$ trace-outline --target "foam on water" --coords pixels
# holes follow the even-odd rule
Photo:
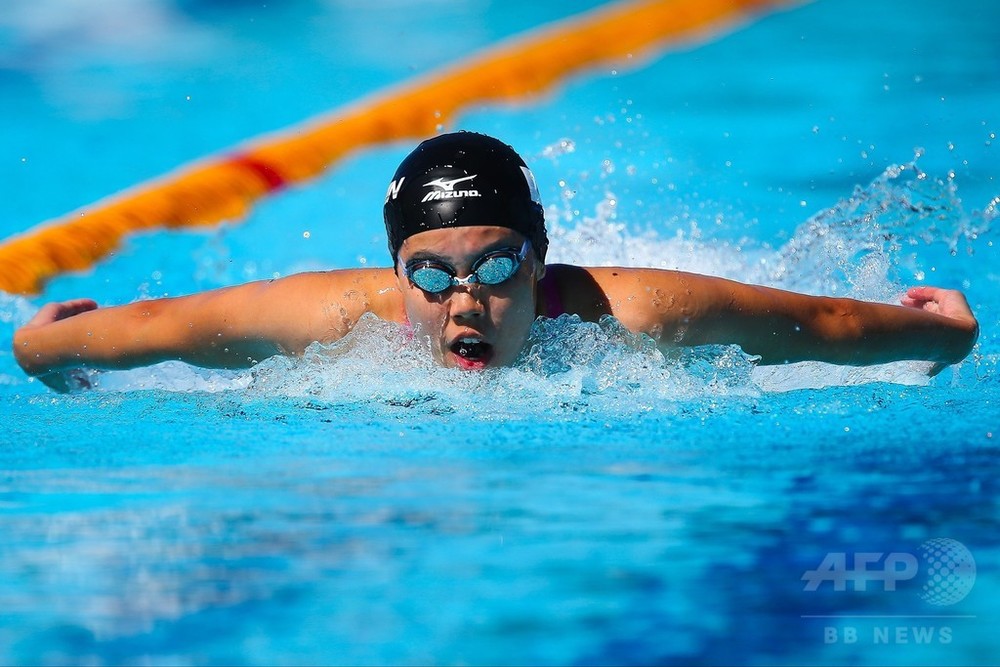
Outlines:
[[[606,411],[621,414],[669,408],[671,403],[712,393],[736,396],[756,392],[748,378],[752,365],[735,347],[716,354],[702,350],[681,355],[687,361],[668,363],[649,337],[635,336],[610,316],[595,324],[566,314],[557,319],[539,318],[533,327],[524,351],[512,367],[476,373],[438,367],[433,363],[423,341],[409,337],[404,328],[366,315],[351,335],[329,346],[314,344],[301,359],[271,358],[254,369],[249,394],[305,396],[325,403],[366,402],[378,408],[430,414],[462,413],[485,419],[534,416],[579,411]]]

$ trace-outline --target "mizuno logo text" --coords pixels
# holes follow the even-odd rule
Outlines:
[[[425,187],[441,188],[426,193],[421,202],[425,202],[446,199],[481,197],[479,190],[473,189],[455,190],[455,186],[459,183],[473,179],[478,175],[472,175],[450,180],[446,180],[439,178],[424,184]]]

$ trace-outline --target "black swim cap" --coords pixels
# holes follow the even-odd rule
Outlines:
[[[400,163],[387,192],[384,207],[384,215],[389,249],[395,264],[401,244],[411,236],[428,230],[479,225],[504,227],[517,231],[529,239],[539,259],[544,260],[548,244],[543,212],[534,178],[522,159],[511,147],[496,139],[485,135],[465,131],[438,136],[424,141]]]

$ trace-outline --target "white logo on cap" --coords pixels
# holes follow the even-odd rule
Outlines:
[[[396,180],[391,181],[387,190],[384,203],[388,202],[390,198],[394,200],[397,198],[403,183],[405,180],[405,176],[396,181]]]
[[[538,187],[532,172],[527,167],[521,166],[520,168],[529,188],[531,200],[537,204],[541,205],[541,201]]]
[[[431,187],[442,188],[439,190],[433,190],[427,193],[421,201],[424,202],[435,200],[454,198],[473,197],[481,197],[479,191],[474,189],[454,190],[456,184],[475,178],[477,175],[472,175],[446,181],[440,178],[424,184],[425,187]]]
[[[477,175],[472,175],[448,181],[444,181],[441,177],[423,185],[426,186],[434,186],[439,187],[446,191],[453,191],[456,184],[463,181],[474,179]]]

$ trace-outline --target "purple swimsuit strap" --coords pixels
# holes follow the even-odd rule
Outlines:
[[[554,319],[565,312],[564,306],[555,280],[549,273],[539,282],[539,286],[543,295],[545,304],[545,312],[541,315]]]

